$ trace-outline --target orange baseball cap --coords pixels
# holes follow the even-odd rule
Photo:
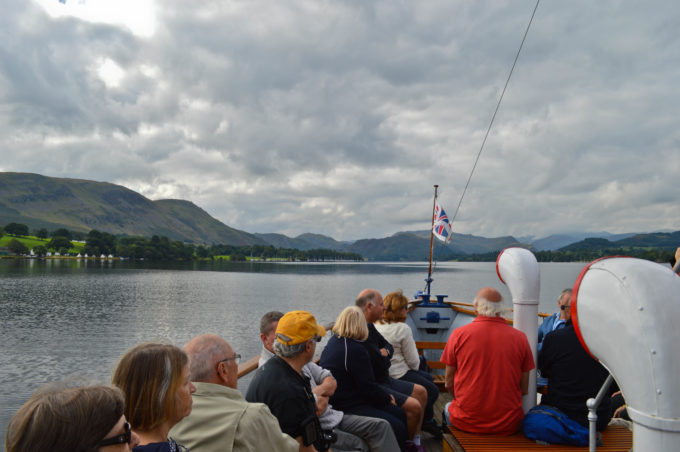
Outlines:
[[[279,320],[276,331],[276,339],[280,342],[286,345],[294,345],[302,343],[311,339],[316,336],[323,337],[326,333],[325,328],[317,324],[314,316],[310,313],[306,311],[292,311],[287,313]]]

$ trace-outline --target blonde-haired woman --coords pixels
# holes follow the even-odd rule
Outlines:
[[[385,310],[381,319],[374,323],[375,327],[386,340],[392,345],[394,350],[389,371],[389,377],[421,385],[427,390],[427,400],[422,428],[438,438],[442,438],[442,433],[439,427],[433,419],[433,406],[440,392],[438,388],[434,383],[432,377],[428,372],[419,370],[420,359],[411,328],[406,323],[409,299],[399,290],[387,294],[384,298]]]
[[[368,336],[368,330],[363,312],[355,306],[351,306],[344,309],[338,317],[332,330],[333,334],[322,353],[320,363],[321,367],[330,370],[337,382],[337,388],[330,401],[334,407],[347,413],[363,416],[382,418],[388,421],[391,425],[401,449],[404,450],[408,434],[406,427],[406,416],[403,410],[396,406],[394,398],[375,381],[369,356],[362,343]]]
[[[114,372],[112,383],[122,390],[126,399],[124,413],[140,439],[140,446],[134,448],[134,452],[180,452],[188,450],[168,437],[168,433],[174,425],[191,412],[192,404],[192,393],[197,390],[190,380],[189,360],[184,351],[172,345],[148,343],[137,346],[127,352],[120,360]]]

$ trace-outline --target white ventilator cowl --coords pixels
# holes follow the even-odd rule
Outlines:
[[[680,443],[680,277],[663,265],[640,259],[617,257],[594,261],[583,270],[574,287],[571,306],[571,316],[579,339],[588,352],[608,369],[617,382],[626,401],[628,413],[633,423],[633,449],[637,451],[656,451],[677,450]]]

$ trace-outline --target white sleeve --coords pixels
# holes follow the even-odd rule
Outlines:
[[[417,349],[415,341],[413,337],[411,329],[403,322],[404,327],[406,327],[402,329],[402,336],[401,343],[402,353],[404,357],[405,361],[408,366],[410,370],[417,370],[420,364],[420,360]]]

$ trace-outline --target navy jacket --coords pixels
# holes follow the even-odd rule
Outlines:
[[[390,404],[390,395],[376,382],[368,353],[360,341],[333,335],[329,340],[321,355],[320,366],[331,371],[337,382],[337,388],[330,401],[336,409],[343,410],[366,403],[378,407],[382,407]]]

